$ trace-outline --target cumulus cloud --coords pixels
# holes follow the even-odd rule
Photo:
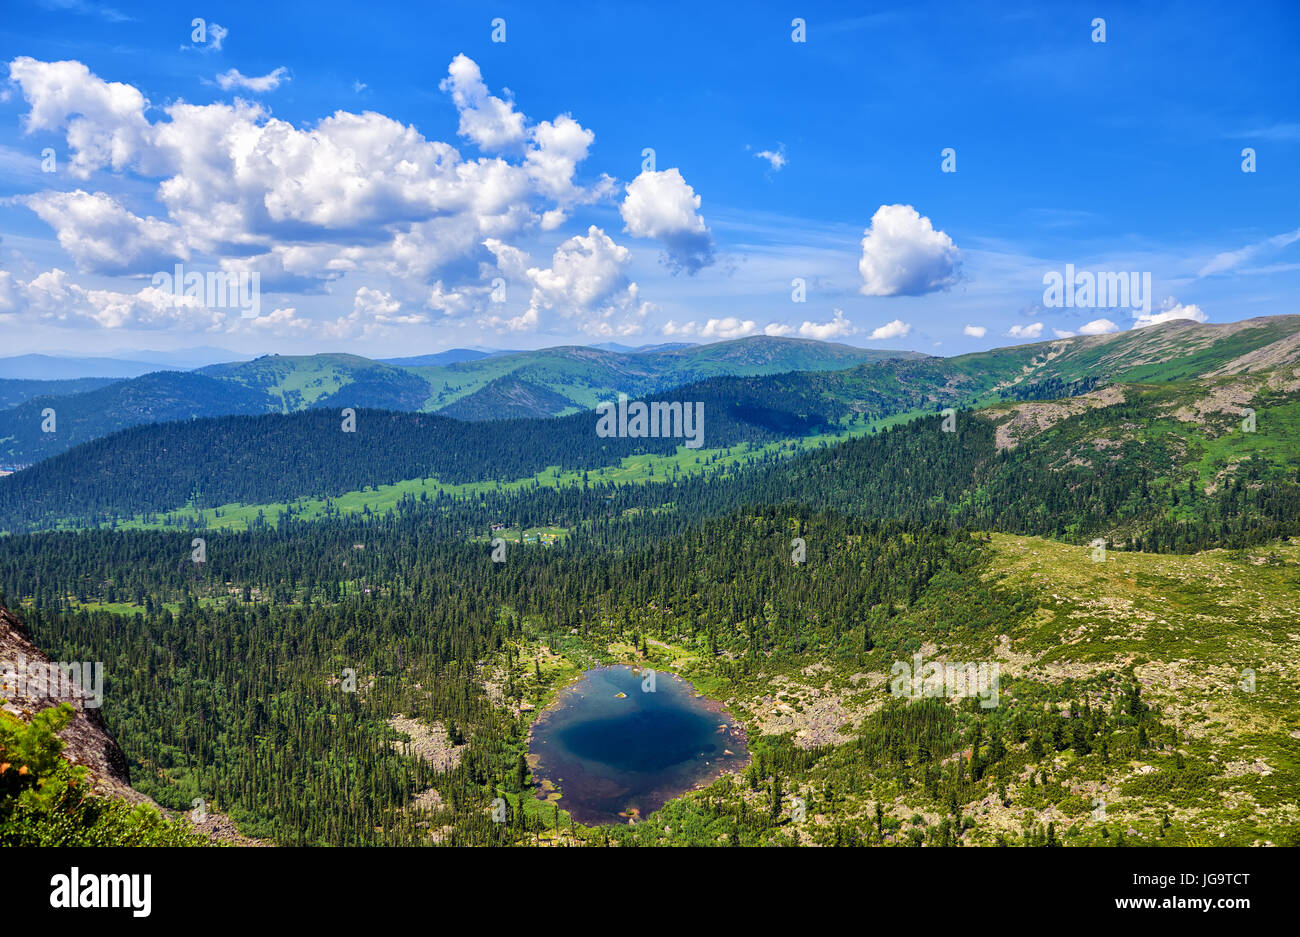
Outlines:
[[[1088,322],[1079,328],[1079,334],[1084,335],[1097,335],[1114,333],[1119,331],[1119,326],[1109,319],[1103,318]]]
[[[984,338],[987,332],[987,328],[983,326],[966,325],[962,331],[965,336],[976,338]]]
[[[281,66],[266,75],[258,77],[244,75],[234,68],[220,74],[216,78],[216,82],[223,90],[242,89],[258,93],[263,93],[275,90],[282,83],[289,80],[286,67]]]
[[[959,281],[960,253],[948,234],[934,229],[929,218],[922,216],[910,205],[881,205],[874,215],[862,241],[863,252],[859,267],[863,282],[861,293],[872,296],[921,295],[947,289]]]
[[[77,61],[40,62],[29,57],[18,57],[9,64],[10,80],[18,85],[31,107],[23,121],[26,132],[64,131],[71,157],[70,173],[84,179],[95,169],[106,167],[121,171],[134,163],[148,144],[151,128],[143,113],[147,103],[143,95],[133,86],[117,82],[106,82],[93,75],[85,65]]]
[[[825,323],[815,323],[811,321],[804,321],[798,330],[799,335],[809,338],[824,340],[852,335],[858,331],[844,316],[843,310],[834,309],[832,319]],[[903,326],[904,330],[901,334],[905,335],[909,327]],[[880,337],[895,337],[892,335],[881,335]],[[897,325],[904,325],[899,321]]]
[[[369,319],[381,324],[416,324],[428,321],[427,317],[420,313],[400,315],[401,303],[393,298],[389,292],[361,286],[354,295],[354,314],[363,319]]]
[[[533,331],[542,324],[544,314],[553,312],[574,321],[580,330],[592,336],[615,337],[637,334],[642,330],[644,317],[652,307],[640,299],[639,286],[627,278],[626,269],[631,260],[630,252],[613,241],[601,228],[592,225],[586,234],[570,238],[557,247],[548,268],[530,267],[525,273],[532,286],[528,310],[516,317],[488,316],[483,323],[501,331]],[[502,262],[509,265],[519,258],[504,254]]]
[[[492,291],[491,285],[446,287],[440,279],[433,284],[425,304],[429,308],[440,313],[449,318],[457,318],[483,309],[490,298]]]
[[[589,189],[576,185],[573,180],[577,165],[586,158],[595,134],[567,115],[562,115],[552,122],[543,121],[530,131],[531,143],[525,158],[524,167],[529,178],[539,192],[555,201],[557,207],[542,214],[541,227],[550,231],[566,219],[568,209],[575,204],[585,204],[601,200],[614,192],[615,180],[604,173]]]
[[[239,323],[253,333],[269,333],[280,336],[303,335],[313,331],[316,323],[298,316],[295,307],[283,307],[274,309],[271,313],[248,319],[241,319]]]
[[[912,326],[898,319],[894,319],[890,322],[873,330],[869,336],[869,340],[881,340],[903,338],[910,334]]]
[[[1098,335],[1116,333],[1121,328],[1111,320],[1103,318],[1088,322],[1076,330],[1065,330],[1054,328],[1053,333],[1056,338],[1069,338],[1081,335]]]
[[[754,334],[758,329],[756,323],[752,320],[742,320],[736,317],[725,317],[723,318],[709,318],[700,331],[701,337],[714,338],[725,340],[734,339]]]
[[[656,239],[664,244],[668,266],[676,272],[695,273],[714,262],[714,247],[711,233],[699,211],[701,198],[685,180],[678,169],[672,168],[663,171],[645,170],[626,186],[626,196],[619,209],[625,224],[624,230],[636,237]]]
[[[480,68],[473,60],[463,54],[458,54],[450,64],[447,77],[439,85],[440,89],[450,94],[460,116],[459,133],[484,151],[495,152],[521,145],[525,138],[525,116],[514,108],[513,103],[491,95],[482,77]]]
[[[1036,322],[1028,325],[1015,325],[1010,328],[1006,334],[1008,337],[1019,338],[1028,338],[1032,339],[1039,338],[1043,331],[1043,322]]]
[[[81,271],[108,274],[155,270],[190,256],[183,237],[175,226],[151,217],[139,218],[103,192],[91,194],[79,189],[71,192],[46,192],[18,199],[54,229],[60,245],[73,259]]]
[[[97,171],[129,172],[158,181],[154,196],[166,213],[158,218],[137,216],[102,193],[42,193],[24,202],[51,225],[79,267],[88,271],[148,274],[172,258],[201,254],[263,273],[263,288],[305,292],[351,273],[389,276],[433,284],[450,295],[494,257],[488,241],[505,244],[525,231],[556,227],[573,207],[612,195],[614,182],[604,176],[588,187],[574,177],[595,136],[567,114],[532,125],[509,103],[488,93],[476,63],[458,55],[444,84],[461,113],[461,133],[481,149],[507,153],[468,158],[451,144],[426,138],[413,127],[375,112],[337,112],[308,126],[277,120],[263,104],[240,100],[193,106],[179,101],[154,109],[137,88],[100,79],[79,62],[41,62],[25,57],[10,62],[10,76],[28,103],[26,130],[65,133],[71,173],[83,178]]]
[[[66,271],[54,268],[24,282],[6,274],[0,293],[0,311],[20,318],[42,324],[82,328],[180,329],[190,331],[218,331],[228,318],[227,311],[206,308],[193,296],[176,297],[172,293],[150,286],[133,293],[87,288],[70,280]]]
[[[1161,311],[1157,313],[1135,313],[1135,321],[1132,328],[1142,328],[1182,319],[1203,323],[1208,321],[1208,316],[1197,304],[1183,304],[1176,301],[1173,297],[1169,297],[1162,304]]]
[[[754,320],[742,319],[738,317],[709,318],[702,327],[695,320],[678,324],[675,320],[669,320],[662,328],[663,335],[670,337],[698,337],[722,340],[730,340],[758,334],[773,337],[784,337],[796,331],[793,326],[776,322],[772,322],[760,328]],[[806,321],[799,330],[801,334],[806,334],[805,329],[826,328],[835,324],[830,322],[824,327]]]
[[[401,301],[394,298],[389,291],[364,286],[357,289],[353,298],[353,309],[351,314],[320,325],[320,332],[328,338],[349,338],[382,334],[392,327],[421,325],[429,322],[429,316],[422,312],[403,312]]]

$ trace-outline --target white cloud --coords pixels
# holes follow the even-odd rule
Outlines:
[[[487,240],[506,241],[527,231],[558,225],[571,207],[610,195],[614,183],[605,176],[590,188],[576,184],[574,175],[595,137],[567,115],[532,126],[510,106],[486,93],[476,64],[460,56],[450,66],[452,95],[460,101],[463,133],[486,148],[514,145],[514,157],[465,158],[454,145],[424,138],[415,128],[377,113],[339,111],[311,125],[297,126],[273,117],[265,106],[242,100],[195,105],[175,101],[158,109],[164,116],[151,124],[149,101],[133,86],[102,81],[79,62],[46,63],[23,57],[10,62],[10,75],[29,104],[27,130],[66,132],[71,173],[82,177],[107,169],[158,180],[155,195],[166,216],[139,219],[104,195],[42,193],[28,201],[54,228],[79,266],[99,271],[115,260],[106,245],[120,238],[115,254],[121,273],[150,273],[166,248],[182,258],[189,252],[215,256],[219,265],[237,257],[240,266],[264,273],[263,287],[301,292],[350,273],[382,274],[430,284],[439,279],[450,292],[492,257]]]
[[[835,308],[832,320],[822,324],[804,320],[798,331],[800,336],[822,340],[853,335],[858,331],[844,316],[843,311]],[[896,320],[890,326],[882,327],[886,329],[896,325],[904,328],[901,333],[878,336],[883,338],[904,336],[911,328]],[[873,331],[873,338],[877,337]],[[881,328],[875,331],[880,332]]]
[[[206,24],[204,28],[205,40],[200,42],[196,40],[194,46],[183,44],[179,47],[182,51],[192,49],[207,53],[222,51],[224,39],[229,35],[229,30],[218,23],[212,22]]]
[[[354,295],[354,313],[360,317],[367,318],[372,318],[376,321],[386,323],[401,320],[396,314],[401,310],[401,303],[393,299],[389,292],[365,287],[360,287]]]
[[[730,340],[758,334],[774,337],[784,337],[795,331],[794,326],[772,322],[760,329],[755,320],[741,319],[737,317],[709,318],[701,328],[695,320],[679,324],[674,320],[669,320],[662,328],[663,335],[671,337],[690,337],[695,336],[720,340]],[[812,322],[804,326],[815,326]]]
[[[900,338],[904,338],[910,333],[912,326],[897,319],[890,322],[873,330],[869,336],[869,340],[882,340]]]
[[[776,151],[768,150],[763,150],[753,154],[757,158],[766,160],[773,171],[779,171],[788,163],[785,154],[785,147],[781,143]]]
[[[24,282],[7,274],[0,290],[0,309],[22,320],[43,324],[78,328],[95,327],[106,329],[178,329],[190,331],[217,331],[228,318],[226,311],[206,308],[195,297],[176,297],[151,285],[133,293],[87,288],[71,281],[63,270],[54,268]]]
[[[444,288],[443,281],[439,280],[433,284],[426,302],[428,308],[440,312],[447,317],[460,317],[483,309],[490,298],[492,290],[492,286],[462,286],[451,289]]]
[[[531,331],[541,326],[544,313],[556,312],[563,317],[574,320],[584,333],[595,336],[616,337],[637,334],[642,330],[644,317],[652,307],[639,298],[639,288],[625,273],[632,257],[627,248],[617,245],[601,228],[592,225],[586,234],[569,238],[555,249],[550,268],[528,268],[526,275],[533,285],[529,306],[523,314],[512,318],[492,316],[484,320],[484,325],[504,331]]]
[[[1039,338],[1043,331],[1043,322],[1036,322],[1028,325],[1015,325],[1010,328],[1006,334],[1008,337],[1019,338],[1028,338],[1032,339]]]
[[[922,216],[910,205],[881,205],[875,213],[862,241],[863,252],[859,267],[863,280],[862,293],[871,296],[920,295],[947,289],[959,281],[960,253],[948,235],[934,229],[929,218]]]
[[[26,132],[64,130],[72,158],[69,172],[80,178],[86,178],[92,170],[103,167],[123,170],[136,161],[146,147],[151,128],[143,113],[147,102],[137,89],[127,84],[104,81],[93,75],[85,65],[77,61],[41,62],[28,57],[19,57],[10,62],[10,80],[18,84],[31,108],[23,120]]]
[[[567,115],[561,115],[553,122],[543,121],[530,131],[532,143],[525,157],[524,168],[537,190],[557,203],[557,207],[543,214],[541,225],[544,230],[552,230],[566,219],[566,209],[576,203],[588,203],[600,200],[613,193],[616,181],[604,174],[591,189],[584,189],[573,182],[577,164],[586,159],[594,134]]]
[[[1300,240],[1300,229],[1290,232],[1280,234],[1237,250],[1219,253],[1199,269],[1197,277],[1205,277],[1231,271],[1261,253],[1284,248]]]
[[[702,337],[726,340],[734,339],[750,335],[758,331],[756,323],[752,320],[742,320],[736,317],[709,318],[699,333]]]
[[[387,332],[391,327],[420,325],[429,322],[429,316],[421,312],[403,313],[401,301],[394,298],[389,291],[363,286],[356,290],[353,300],[353,310],[351,314],[320,325],[320,332],[328,338],[347,338],[378,335]]]
[[[286,67],[281,66],[266,75],[258,77],[244,75],[234,68],[222,73],[216,77],[217,84],[224,90],[229,90],[237,88],[244,89],[257,93],[263,93],[275,90],[282,83],[289,80]]]
[[[1078,329],[1080,335],[1097,335],[1114,333],[1119,331],[1120,327],[1112,321],[1105,318],[1089,321]]]
[[[316,323],[298,316],[294,307],[275,308],[271,313],[254,318],[237,320],[240,325],[255,333],[264,333],[269,332],[279,336],[302,335],[313,331]],[[233,325],[229,331],[234,330]]]
[[[54,229],[60,245],[77,264],[79,271],[108,274],[157,270],[190,257],[182,232],[173,225],[151,217],[139,218],[102,191],[91,194],[79,189],[71,192],[44,192],[18,199]]]
[[[976,338],[984,338],[987,332],[987,328],[983,326],[968,325],[964,326],[963,333],[966,336]]]
[[[619,209],[625,224],[624,230],[636,237],[659,239],[664,244],[670,268],[692,274],[714,262],[712,235],[698,211],[702,200],[675,167],[663,171],[645,170],[626,186],[626,196]]]
[[[229,30],[217,23],[213,22],[207,26],[207,38],[206,48],[212,51],[221,51],[223,46],[224,39],[229,35]]]
[[[452,99],[460,114],[459,134],[467,138],[485,152],[497,152],[522,145],[525,139],[525,116],[514,109],[514,104],[489,94],[478,64],[463,54],[458,54],[450,64],[447,77],[439,85],[440,89],[451,94]]]
[[[1120,327],[1111,320],[1103,318],[1088,322],[1076,330],[1065,330],[1054,328],[1053,333],[1056,338],[1069,338],[1081,335],[1100,335],[1114,333],[1120,331]]]
[[[1136,313],[1133,328],[1142,328],[1182,319],[1203,323],[1208,321],[1208,317],[1198,305],[1178,303],[1173,297],[1169,297],[1162,304],[1161,312],[1155,313]]]

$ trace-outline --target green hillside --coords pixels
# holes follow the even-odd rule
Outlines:
[[[214,365],[191,372],[159,372],[120,382],[55,383],[42,387],[0,385],[0,394],[8,393],[18,406],[0,412],[0,462],[28,465],[126,427],[182,419],[258,413],[293,413],[312,408],[364,408],[419,412],[443,410],[463,420],[493,420],[546,417],[587,410],[622,393],[634,396],[658,392],[714,376],[756,375],[849,368],[860,363],[920,357],[912,353],[866,350],[814,341],[757,337],[718,344],[618,353],[592,348],[568,347],[486,356],[439,366],[399,366],[347,354],[295,356],[268,355],[252,361]],[[59,414],[59,431],[43,433],[40,411],[49,406]],[[39,404],[31,396],[43,391]]]
[[[621,353],[574,346],[508,354],[438,367],[419,367],[410,369],[428,381],[432,391],[425,408],[471,419],[494,419],[492,405],[500,397],[492,385],[506,377],[557,393],[566,403],[554,409],[535,408],[530,412],[517,412],[512,415],[540,416],[555,415],[574,409],[590,410],[603,400],[613,400],[618,393],[639,396],[717,376],[757,376],[793,371],[830,371],[893,359],[923,358],[915,353],[864,349],[830,343],[760,336],[705,345],[632,353]],[[464,401],[456,412],[450,405]]]
[[[951,464],[923,433],[915,444],[932,467],[919,490],[905,473],[884,493],[888,474],[858,483],[916,511],[963,492],[954,508],[963,521],[1023,533],[1125,537],[1126,526],[1152,536],[1192,542],[1209,522],[1225,524],[1242,534],[1247,500],[1259,533],[1284,514],[1289,492],[1250,488],[1264,478],[1294,481],[1296,362],[1300,350],[1291,318],[1217,327],[1175,324],[1119,335],[1091,337],[946,359],[891,360],[842,370],[710,379],[672,391],[671,398],[705,401],[708,418],[703,450],[680,449],[681,440],[598,440],[590,413],[492,426],[364,409],[358,434],[340,435],[338,411],[317,410],[251,421],[228,418],[177,424],[107,438],[0,481],[0,523],[11,529],[91,523],[206,523],[282,515],[293,502],[309,517],[336,500],[354,510],[391,510],[403,496],[483,495],[499,486],[606,484],[699,478],[722,466],[761,466],[748,482],[764,498],[786,499],[798,476],[767,464],[829,442],[857,437],[944,407],[965,408],[997,426],[982,435],[957,434],[964,445],[978,437],[985,448]],[[498,412],[523,411],[547,391],[503,377],[490,386]],[[832,477],[815,483],[840,507],[856,493]],[[1198,380],[1113,383],[1132,374],[1168,378],[1191,370],[1210,375]],[[894,451],[869,457],[906,473],[919,457]],[[1248,406],[1257,411],[1256,433],[1231,435]],[[270,379],[284,371],[278,359],[261,359],[250,372]],[[914,444],[860,439],[849,447]],[[1077,520],[1059,528],[1050,518],[1064,512]],[[693,496],[733,505],[733,494]],[[314,398],[323,407],[340,399],[337,391]],[[1082,506],[1099,501],[1092,521]],[[740,455],[726,453],[741,443],[750,447]],[[473,396],[454,405],[469,411]]]

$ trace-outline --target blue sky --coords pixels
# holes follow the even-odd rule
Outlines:
[[[411,354],[467,345],[520,348],[568,343],[706,341],[762,332],[947,354],[1186,317],[1215,322],[1300,311],[1300,68],[1300,7],[1293,3],[751,4],[739,11],[702,4],[439,4],[211,4],[180,12],[173,5],[10,0],[0,33],[0,233],[0,353],[220,347],[251,354],[345,350],[368,355]],[[1045,306],[1044,275],[1074,270],[1150,274],[1151,304]],[[155,277],[181,270],[259,273],[259,315],[250,318],[208,293],[176,303]],[[955,172],[942,172],[944,148],[955,150]],[[1241,171],[1248,146],[1257,171]],[[791,41],[799,17],[806,42]]]

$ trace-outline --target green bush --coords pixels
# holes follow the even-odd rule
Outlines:
[[[61,757],[64,742],[57,736],[74,714],[67,703],[40,712],[28,723],[0,710],[0,846],[171,846],[206,845],[208,841],[145,805],[133,806],[121,800],[92,795],[85,767],[72,765]]]

